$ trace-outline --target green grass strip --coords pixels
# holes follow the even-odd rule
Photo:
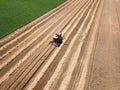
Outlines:
[[[33,20],[34,20],[42,15],[56,7],[66,1],[67,0],[0,0],[0,38],[1,38],[6,35],[10,33],[15,31],[17,29],[29,23]]]

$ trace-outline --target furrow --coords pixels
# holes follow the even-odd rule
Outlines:
[[[28,67],[24,72],[24,73],[21,74],[19,78],[18,76],[18,80],[17,78],[16,81],[13,81],[18,83],[13,83],[12,86],[9,87],[9,90],[15,90],[16,86],[17,88],[18,86],[21,82],[21,79],[22,81],[24,77],[27,76],[28,80],[30,76],[31,78],[32,73],[36,71],[36,70],[39,66],[38,65],[40,64],[40,67],[48,56],[49,58],[49,56],[55,48],[54,46],[48,46],[50,47],[46,47],[48,48],[44,50],[39,56],[40,57],[37,57],[36,63],[35,61],[29,66]],[[16,79],[13,77],[14,78],[9,78],[12,80]],[[18,90],[21,88],[17,89]],[[17,73],[19,73],[18,71]],[[39,61],[39,59],[40,59],[40,60]],[[24,80],[25,80],[25,79],[24,78]],[[22,85],[22,84],[21,83],[21,85]]]
[[[82,90],[85,88],[86,81],[86,78],[88,71],[87,72],[88,68],[88,64],[90,59],[89,60],[90,56],[90,53],[87,53],[86,58],[84,58],[84,60],[82,64],[83,66],[81,67],[83,67],[80,77],[81,77],[79,83],[77,87],[77,90],[83,89]],[[99,0],[99,2],[98,0],[94,10],[93,15],[91,18],[91,21],[89,22],[92,22],[92,18],[93,20],[98,9],[99,3],[100,5],[101,0]],[[90,51],[92,46],[92,44],[89,48]],[[89,27],[90,27],[90,26],[89,25]],[[92,43],[93,43],[93,42],[92,41]]]

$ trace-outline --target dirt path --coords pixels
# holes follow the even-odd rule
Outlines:
[[[68,0],[58,7],[24,27],[4,38],[0,42],[0,90],[85,90],[83,89],[90,90],[119,90],[119,60],[120,60],[119,51],[120,40],[117,38],[120,38],[119,32],[120,26],[120,15],[119,0],[104,0],[106,1],[100,0]],[[64,38],[63,43],[59,48],[52,46],[48,44],[52,36],[57,32],[62,32]]]
[[[93,58],[93,65],[91,73],[91,76],[89,82],[88,88],[85,90],[119,90],[120,88],[120,55],[120,21],[119,23],[120,17],[120,7],[119,5],[120,1],[118,0],[104,0],[102,15],[100,24],[99,29],[98,39],[97,42],[94,55]]]

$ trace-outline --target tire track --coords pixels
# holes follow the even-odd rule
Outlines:
[[[86,80],[87,78],[86,79],[88,71],[89,66],[88,68],[89,64],[90,58],[92,52],[91,52],[93,48],[94,40],[95,38],[94,37],[96,33],[95,31],[93,34],[92,40],[93,39],[92,41],[91,39],[91,41],[88,48],[89,51],[85,54],[87,55],[83,55],[82,60],[84,60],[82,64],[83,69],[82,70],[80,77],[81,77],[79,83],[77,87],[77,90],[78,90],[82,89],[81,90],[85,89]],[[93,16],[91,17],[91,21],[89,22],[92,22],[92,18],[94,20],[95,15],[98,9],[99,5],[101,1],[102,0],[98,0],[100,1],[97,1],[97,3],[93,12]],[[92,25],[92,24],[91,23],[91,25]],[[90,25],[90,27],[91,27],[91,26]],[[87,49],[87,48],[86,47],[86,49]]]
[[[90,60],[89,63],[90,61],[89,66],[88,73],[88,77],[86,81],[86,83],[84,87],[86,87],[83,89],[88,90],[89,90],[89,85],[90,79],[92,75],[92,73],[94,62],[93,56],[95,52],[97,42],[98,38],[98,36],[99,32],[98,27],[100,23],[100,19],[103,7],[103,2],[104,1],[100,0],[100,3],[98,7],[99,7],[97,12],[96,17],[94,21],[93,27],[90,29],[93,29],[90,36],[89,35],[90,39],[88,43],[90,46],[90,44],[93,45],[92,48],[93,48],[91,52]],[[92,38],[93,38],[93,39],[92,40]],[[91,44],[91,43],[92,43],[93,44]],[[89,50],[89,49],[88,48],[88,50]]]

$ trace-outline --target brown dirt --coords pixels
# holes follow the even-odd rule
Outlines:
[[[119,80],[120,73],[119,69],[120,67],[119,63],[120,57],[119,52],[120,54],[120,39],[119,41],[120,35],[120,15],[119,0],[77,0],[69,0],[64,3],[41,17],[20,29],[13,33],[0,40],[0,90],[59,90],[116,90],[120,90],[120,84]],[[60,47],[56,47],[48,44],[52,37],[56,32],[62,32],[64,38],[63,43]]]

